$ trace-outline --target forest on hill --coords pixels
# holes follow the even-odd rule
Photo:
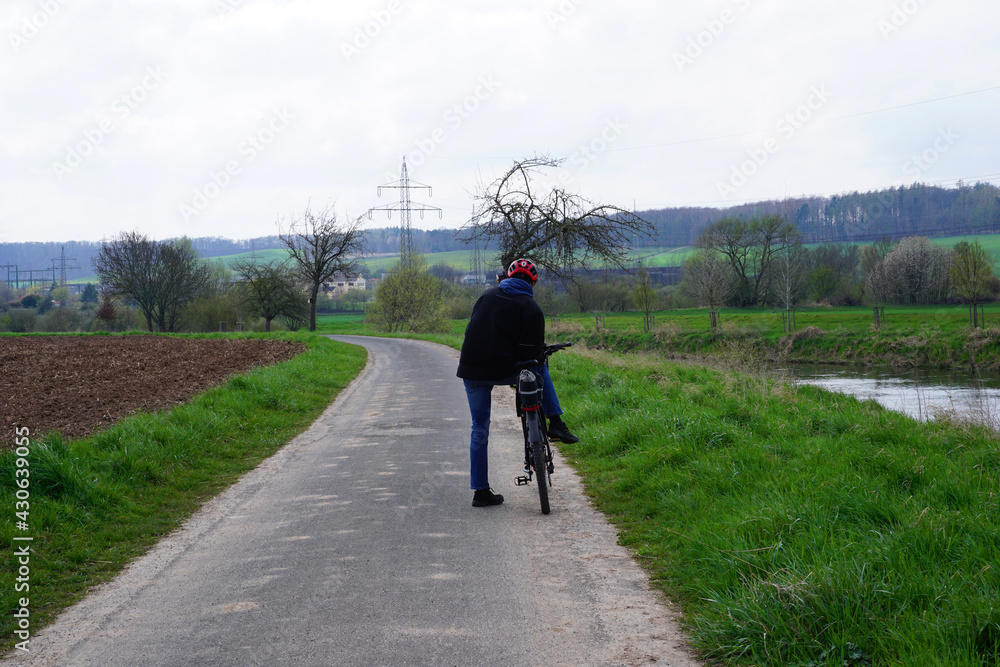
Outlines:
[[[757,202],[725,208],[697,207],[671,208],[641,211],[640,215],[653,224],[654,232],[650,237],[635,239],[637,247],[677,247],[694,245],[702,232],[716,221],[729,217],[745,219],[776,214],[796,225],[805,243],[869,243],[884,237],[897,240],[910,236],[936,237],[1000,233],[1000,187],[984,182],[967,185],[960,182],[951,188],[920,184],[874,191]],[[69,280],[93,274],[91,261],[101,246],[101,241],[70,240],[63,242],[0,243],[0,280],[5,280],[15,264],[19,271],[46,271],[58,279],[65,256],[66,276]],[[215,257],[280,248],[277,234],[257,238],[236,240],[218,237],[191,238],[193,246],[201,257]],[[468,249],[457,229],[420,230],[412,229],[415,249],[426,254]],[[398,252],[401,230],[398,226],[366,230],[369,252],[378,255],[388,255]]]
[[[989,234],[1000,232],[1000,187],[985,182],[968,185],[960,182],[951,188],[920,184],[890,188],[884,190],[758,202],[726,208],[678,208],[643,211],[639,214],[654,224],[656,232],[650,245],[675,246],[693,245],[703,230],[718,220],[727,217],[744,218],[777,215],[795,224],[806,243],[869,243],[884,237],[897,240],[910,236],[932,237]]]

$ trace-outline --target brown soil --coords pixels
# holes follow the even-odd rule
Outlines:
[[[153,411],[171,407],[223,381],[228,376],[288,359],[304,351],[305,345],[288,341],[249,339],[189,339],[147,335],[119,336],[46,336],[0,337],[0,450],[13,446],[16,427],[29,427],[32,438],[56,430],[68,437],[81,437],[108,426],[135,411]]]

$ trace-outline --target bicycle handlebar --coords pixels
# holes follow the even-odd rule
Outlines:
[[[565,349],[573,345],[570,341],[566,343],[562,343],[547,345],[544,353],[546,357],[551,355],[560,350]]]
[[[573,345],[573,343],[559,343],[557,344],[546,345],[543,351],[541,359],[518,362],[516,365],[516,370],[528,369],[543,365],[547,362],[547,358],[556,352],[560,351]]]

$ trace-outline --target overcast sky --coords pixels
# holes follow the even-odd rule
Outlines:
[[[712,0],[704,2],[618,0],[504,1],[380,0],[3,0],[0,10],[0,241],[100,240],[134,228],[158,239],[181,235],[244,238],[277,233],[276,220],[331,201],[344,219],[393,202],[396,190],[377,195],[377,186],[398,179],[404,154],[411,178],[434,188],[413,193],[414,199],[443,208],[443,217],[414,218],[416,228],[461,227],[472,209],[472,194],[518,159],[543,153],[566,160],[550,178],[595,201],[642,209],[695,205],[721,206],[753,200],[882,188],[915,182],[1000,181],[1000,4],[994,0]],[[369,226],[395,225],[382,212]]]

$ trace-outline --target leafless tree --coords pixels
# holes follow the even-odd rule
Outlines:
[[[799,236],[795,241],[781,249],[775,260],[776,288],[778,300],[784,308],[784,331],[791,331],[795,329],[795,313],[794,309],[803,292],[806,280],[805,272],[806,252]]]
[[[644,266],[640,266],[635,286],[632,293],[633,301],[636,307],[643,312],[644,318],[644,331],[651,331],[652,318],[651,313],[655,307],[657,298],[656,292],[651,283],[648,272]]]
[[[711,249],[700,249],[683,262],[684,288],[698,303],[709,307],[711,331],[715,331],[720,323],[717,310],[729,298],[736,286],[736,280],[730,263],[725,256]]]
[[[892,250],[895,244],[887,237],[883,237],[871,245],[863,248],[861,255],[861,264],[862,272],[865,276],[864,286],[873,303],[873,323],[876,328],[881,328],[884,324],[884,304],[890,297],[893,288],[890,271],[884,260]]]
[[[264,318],[264,330],[269,333],[273,319],[280,317],[304,323],[306,319],[306,299],[298,287],[295,275],[285,264],[275,262],[258,264],[249,259],[242,258],[233,262],[230,267],[240,277],[242,285],[243,301],[249,311]]]
[[[352,276],[358,273],[360,260],[367,247],[360,217],[346,224],[339,223],[333,204],[328,204],[323,208],[314,212],[309,205],[301,215],[292,217],[286,231],[281,228],[283,222],[279,221],[279,237],[295,263],[298,273],[309,287],[309,330],[314,331],[316,327],[316,310],[319,291],[323,284],[332,280],[335,275]]]
[[[713,250],[725,256],[731,265],[736,282],[733,295],[740,306],[750,306],[763,304],[768,300],[775,277],[774,260],[788,246],[801,241],[797,228],[780,216],[771,215],[749,220],[737,218],[723,218],[715,222],[702,233],[698,241],[699,247]]]
[[[174,331],[178,328],[181,310],[206,284],[209,270],[198,258],[189,241],[159,242],[151,240],[137,231],[122,233],[110,242],[104,243],[92,263],[106,293],[133,302],[144,315],[149,331],[156,329],[162,332]]]
[[[482,245],[491,244],[497,248],[500,265],[505,268],[518,257],[527,257],[553,276],[564,278],[572,277],[574,270],[588,267],[593,261],[624,269],[633,237],[637,234],[648,236],[652,230],[652,225],[633,212],[611,205],[601,205],[559,187],[539,183],[547,170],[557,168],[564,160],[545,157],[519,159],[499,178],[487,185],[480,185],[475,198],[475,208],[471,218],[463,227],[467,244],[478,240]]]
[[[161,332],[179,330],[182,309],[206,288],[211,274],[210,267],[199,258],[189,239],[184,238],[173,242],[160,243],[160,249],[158,261],[155,266],[155,278],[159,286],[154,299],[153,318]]]
[[[137,231],[122,233],[110,242],[104,243],[92,263],[101,283],[104,293],[111,296],[129,300],[139,308],[146,320],[148,330],[153,331],[153,310],[158,286],[155,279],[154,267],[159,255],[159,245]]]

